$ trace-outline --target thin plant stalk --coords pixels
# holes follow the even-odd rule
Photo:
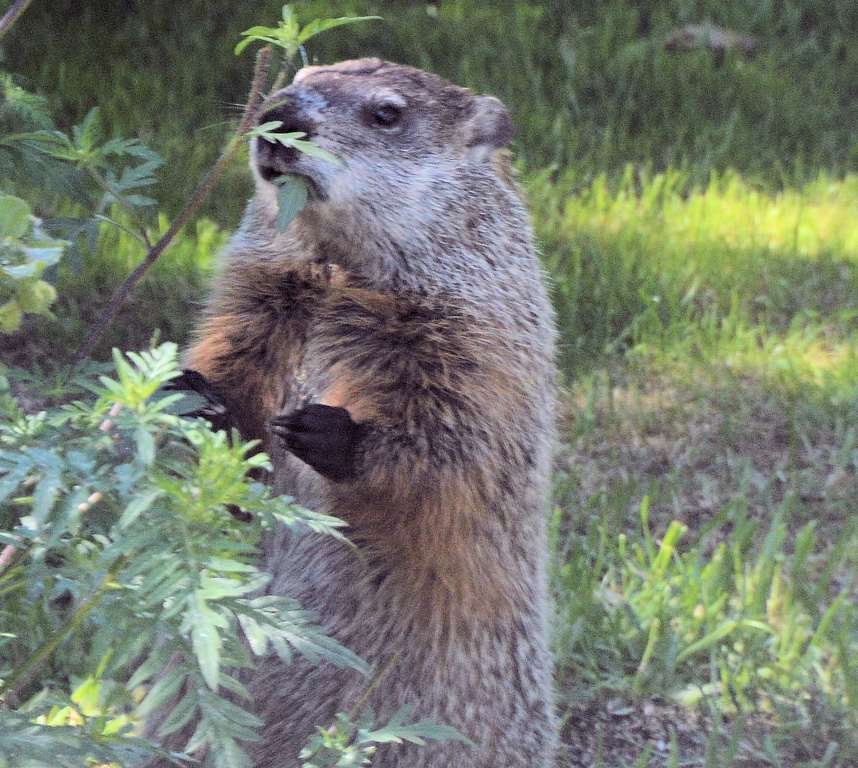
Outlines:
[[[145,226],[133,208],[125,200],[121,195],[117,193],[97,171],[93,167],[88,167],[87,170],[92,179],[106,192],[115,199],[129,217],[131,218],[138,230],[134,235],[143,242],[148,250],[151,250],[153,246],[149,239]]]
[[[220,176],[235,156],[245,135],[254,125],[259,115],[261,86],[267,74],[271,52],[270,46],[265,46],[258,54],[250,93],[240,125],[224,151],[207,176],[166,233],[147,252],[145,257],[114,294],[90,332],[75,353],[70,366],[75,367],[90,354],[102,337],[122,305],[145,273],[193,216],[209,194]]]
[[[17,0],[8,10],[0,21],[0,40],[4,36],[18,18],[30,4],[33,0]]]

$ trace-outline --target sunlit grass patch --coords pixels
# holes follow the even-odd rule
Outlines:
[[[851,416],[858,405],[858,336],[854,331],[844,336],[828,326],[819,325],[811,321],[805,324],[796,323],[785,333],[767,332],[757,329],[748,329],[745,334],[708,351],[711,363],[719,361],[739,377],[747,376],[759,381],[771,390],[795,401],[801,401],[827,409],[833,415]]]
[[[745,251],[765,249],[772,251],[786,250],[795,255],[814,257],[826,250],[851,258],[858,256],[858,220],[855,215],[855,204],[858,199],[858,176],[835,180],[824,174],[799,188],[788,188],[775,192],[747,181],[736,173],[712,174],[708,185],[689,188],[688,174],[674,168],[661,174],[638,173],[628,166],[621,182],[613,188],[603,173],[577,195],[568,197],[563,208],[563,226],[566,233],[593,231],[609,236],[619,234],[656,247],[659,252],[675,258],[700,249],[710,254],[716,248]]]
[[[804,317],[852,328],[858,308],[858,176],[836,181],[824,176],[798,189],[767,192],[733,174],[712,178],[706,186],[689,186],[687,175],[677,170],[654,176],[628,169],[620,185],[611,185],[604,175],[580,189],[571,176],[553,188],[533,178],[529,187],[556,301],[561,329],[561,359],[568,372],[581,372],[608,355],[618,355],[636,343],[672,343],[680,337],[696,334],[698,326],[717,325],[738,311],[750,323],[785,333]]]
[[[719,371],[733,378],[735,386],[741,387],[741,380],[752,380],[769,394],[826,408],[832,421],[837,414],[847,418],[858,405],[858,332],[851,312],[823,319],[814,313],[798,314],[787,329],[771,329],[763,322],[753,322],[746,312],[735,306],[724,318],[710,313],[696,324],[674,332],[671,339],[661,338],[654,342],[643,340],[628,350],[628,360],[639,366],[654,366],[670,369],[674,375],[692,381]]]
[[[537,211],[557,213],[541,231],[561,320],[562,357],[568,377],[562,432],[568,442],[558,461],[556,534],[557,651],[563,673],[563,697],[573,722],[578,711],[610,711],[617,696],[637,712],[645,701],[666,699],[699,715],[697,730],[706,734],[706,747],[688,741],[680,752],[649,744],[662,759],[692,759],[707,765],[851,765],[858,757],[858,681],[852,661],[858,652],[858,530],[854,515],[858,493],[858,223],[858,185],[853,177],[836,182],[824,177],[797,189],[768,193],[735,175],[712,179],[707,186],[690,186],[680,172],[653,177],[628,171],[620,186],[601,179],[567,197],[535,188]],[[620,721],[607,716],[604,737],[616,755],[633,742]],[[640,746],[635,758],[656,765]]]

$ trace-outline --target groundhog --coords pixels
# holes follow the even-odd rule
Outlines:
[[[256,192],[227,251],[200,329],[185,358],[218,392],[244,437],[261,439],[272,460],[274,490],[346,521],[352,548],[330,537],[279,532],[264,543],[264,565],[274,575],[268,591],[297,598],[335,639],[361,656],[381,678],[367,700],[381,724],[406,704],[412,720],[427,718],[459,730],[476,746],[453,740],[379,746],[372,763],[377,768],[534,768],[552,764],[555,738],[550,655],[547,641],[546,520],[555,395],[553,318],[525,209],[509,166],[510,116],[499,99],[474,94],[423,71],[370,58],[301,69],[261,121],[281,120],[281,132],[297,131],[341,160],[341,165],[257,138],[250,152]],[[274,656],[262,660],[247,684],[264,725],[261,741],[245,745],[256,768],[293,768],[308,737],[360,702],[370,685],[366,677],[297,658],[289,667]],[[309,188],[308,203],[284,233],[277,230],[277,178],[299,176]]]

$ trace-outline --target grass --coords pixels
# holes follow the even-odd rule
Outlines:
[[[435,18],[420,3],[308,0],[296,8],[302,18],[378,13],[387,19],[323,37],[310,54],[323,61],[374,54],[424,67],[507,101],[518,125],[517,150],[557,308],[565,388],[551,530],[558,692],[567,766],[790,766],[858,766],[858,676],[852,662],[858,652],[858,351],[858,160],[856,83],[858,2],[837,0],[738,2],[723,0],[600,0],[575,9],[560,0],[489,7],[474,0],[444,0]],[[4,50],[7,66],[48,95],[62,129],[100,102],[109,134],[137,135],[167,157],[162,208],[176,210],[220,149],[234,106],[244,99],[251,58],[235,59],[230,52],[240,30],[276,19],[282,0],[254,8],[214,3],[120,3],[69,9],[48,1],[33,3]],[[237,166],[207,211],[217,220],[184,234],[147,278],[103,346],[144,347],[153,334],[181,342],[194,320],[212,255],[236,220],[248,192],[246,173]],[[3,353],[18,363],[61,361],[81,337],[102,302],[141,254],[136,242],[113,230],[78,269],[60,273],[60,323],[36,322]],[[710,22],[759,37],[760,49],[753,59],[701,50],[670,54],[663,42],[679,25]]]
[[[562,335],[562,358],[568,371],[577,372],[606,352],[659,336],[683,335],[688,323],[719,335],[723,317],[745,318],[746,324],[781,332],[819,317],[842,334],[852,324],[858,304],[858,282],[854,274],[858,252],[858,231],[853,214],[858,191],[858,176],[836,181],[824,175],[800,187],[773,192],[744,181],[738,174],[714,175],[705,186],[690,186],[687,174],[672,169],[656,176],[628,167],[619,183],[611,184],[604,173],[587,185],[577,185],[573,174],[554,185],[546,185],[543,176],[534,176],[529,186],[538,229],[555,289]]]
[[[543,233],[561,313],[565,360],[576,372],[569,379],[563,430],[567,443],[558,460],[554,528],[557,655],[567,741],[588,755],[569,750],[568,765],[585,765],[597,751],[606,765],[664,765],[671,757],[705,765],[858,765],[858,680],[852,662],[857,652],[858,525],[853,521],[858,488],[858,354],[856,350],[856,226],[849,214],[858,202],[855,180],[820,179],[799,188],[769,193],[731,176],[688,191],[681,173],[640,178],[629,172],[618,186],[601,179],[563,201],[563,209]]]

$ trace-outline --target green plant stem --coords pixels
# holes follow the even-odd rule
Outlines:
[[[371,682],[367,689],[358,701],[352,708],[348,714],[349,720],[354,720],[362,709],[366,704],[374,690],[385,678],[399,660],[399,654],[394,654],[389,660],[385,666]]]
[[[192,217],[211,191],[219,177],[232,160],[246,134],[257,120],[260,109],[260,90],[268,69],[271,50],[267,45],[258,54],[250,95],[239,127],[220,157],[190,200],[169,229],[147,253],[144,258],[113,295],[94,326],[74,355],[71,366],[75,367],[90,354],[102,337],[124,302],[142,277]]]
[[[105,575],[101,583],[92,596],[78,608],[66,624],[52,637],[14,674],[0,686],[0,704],[6,705],[15,701],[23,688],[32,676],[70,633],[74,631],[101,600],[109,586],[128,559],[123,556],[119,558]]]
[[[32,1],[33,0],[17,0],[9,9],[0,21],[0,40]]]
[[[151,251],[153,246],[148,237],[145,225],[133,209],[121,195],[117,193],[99,173],[92,167],[87,167],[87,171],[99,187],[100,187],[118,202],[122,208],[138,228],[139,234],[145,244],[147,249]]]

